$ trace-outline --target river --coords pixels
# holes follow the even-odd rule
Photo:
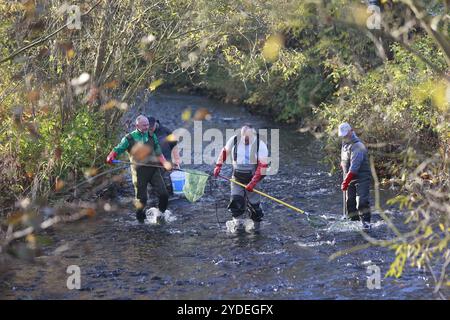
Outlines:
[[[280,167],[277,175],[267,177],[259,186],[264,191],[321,218],[322,225],[312,224],[302,215],[267,199],[262,201],[265,216],[260,233],[248,234],[244,232],[232,234],[226,232],[225,222],[231,218],[226,209],[229,196],[229,182],[219,180],[208,186],[205,195],[198,201],[192,204],[183,199],[172,200],[169,205],[174,217],[173,221],[161,225],[136,223],[131,203],[133,192],[128,171],[124,171],[128,179],[112,202],[120,209],[85,220],[57,226],[43,233],[52,240],[44,246],[32,263],[21,260],[10,261],[10,267],[3,270],[0,285],[0,297],[6,299],[435,299],[432,280],[428,273],[407,267],[401,279],[383,278],[395,256],[384,248],[373,247],[348,254],[331,261],[329,257],[334,253],[365,243],[357,223],[342,221],[342,198],[339,175],[329,175],[328,168],[320,161],[324,158],[323,144],[309,134],[296,132],[295,128],[279,126],[269,119],[249,114],[243,106],[228,105],[203,97],[169,93],[161,93],[149,98],[149,102],[140,106],[145,113],[160,118],[163,124],[174,129],[183,125],[181,114],[188,106],[194,110],[206,107],[212,114],[211,120],[203,122],[203,131],[209,128],[229,129],[236,128],[249,121],[259,128],[280,129]],[[373,214],[374,225],[369,235],[377,239],[390,238],[392,234],[377,212]],[[81,290],[69,290],[66,285],[69,265],[79,266],[81,271]],[[378,269],[381,274],[380,289],[368,286],[368,277]],[[388,214],[397,221],[404,219],[404,213],[385,205]],[[213,167],[206,165],[193,165],[184,167],[212,172]],[[393,195],[393,191],[381,190],[383,201]],[[224,166],[223,174],[230,175],[230,166]],[[54,250],[63,246],[65,250]]]

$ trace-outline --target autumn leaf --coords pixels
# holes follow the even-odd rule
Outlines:
[[[94,217],[96,213],[95,209],[91,208],[86,208],[82,210],[82,214],[90,218]]]
[[[83,172],[85,173],[84,174],[85,178],[89,178],[97,175],[98,173],[98,168],[92,167],[93,168],[89,168]]]
[[[103,86],[104,89],[116,89],[118,86],[119,82],[116,80],[112,80],[112,81],[105,83]]]
[[[192,115],[192,110],[189,108],[188,108],[183,111],[181,116],[182,120],[186,122],[190,120]]]
[[[143,209],[144,207],[142,203],[137,198],[136,200],[135,198],[134,203],[135,208],[139,210],[139,209]]]
[[[105,111],[113,108],[118,104],[117,100],[113,99],[114,100],[111,100],[107,103],[102,106],[101,106],[100,110],[101,110]]]
[[[201,108],[197,110],[194,115],[194,120],[198,121],[205,120],[211,120],[211,115],[207,108]]]
[[[33,90],[29,92],[28,91],[27,97],[30,103],[35,103],[39,100],[40,96],[40,95],[39,91]]]
[[[63,189],[63,188],[65,184],[65,183],[61,178],[57,177],[56,179],[55,186],[55,191],[58,192]]]
[[[73,49],[69,49],[66,53],[66,56],[67,60],[71,60],[74,56],[75,55],[75,51]]]
[[[131,154],[135,160],[140,161],[142,161],[151,154],[151,150],[149,146],[142,143],[136,143],[131,150]]]
[[[54,151],[54,156],[56,160],[61,160],[62,152],[62,148],[59,146],[57,146]]]
[[[87,95],[86,101],[90,104],[92,105],[93,104],[97,101],[100,91],[96,86],[91,86],[91,87]]]
[[[15,212],[8,217],[7,222],[8,224],[15,225],[19,224],[22,221],[23,217],[23,212]]]
[[[263,57],[269,62],[273,62],[277,60],[279,55],[280,50],[284,47],[284,39],[281,35],[275,34],[277,35],[271,35],[267,40],[264,45],[262,52]]]
[[[163,85],[163,80],[161,79],[160,79],[153,81],[149,86],[149,90],[152,91],[156,90],[156,88],[160,86],[162,83]]]
[[[166,136],[165,141],[168,142],[176,142],[178,141],[177,137],[173,134],[169,134],[171,135]]]

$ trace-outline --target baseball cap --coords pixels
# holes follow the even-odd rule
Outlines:
[[[343,137],[347,135],[350,130],[352,130],[351,126],[346,122],[343,123],[339,125],[338,134],[339,137]]]

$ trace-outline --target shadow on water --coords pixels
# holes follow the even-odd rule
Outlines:
[[[294,129],[281,127],[280,132],[280,166],[278,175],[266,177],[260,189],[319,217],[319,225],[311,224],[300,214],[265,199],[262,204],[265,215],[260,233],[249,234],[244,231],[232,234],[226,232],[225,221],[230,219],[226,207],[229,195],[229,184],[225,181],[216,181],[201,200],[192,204],[183,199],[170,201],[170,208],[175,218],[167,224],[136,223],[130,200],[133,195],[130,180],[127,188],[116,201],[122,210],[75,223],[56,227],[47,234],[53,241],[32,264],[14,260],[14,267],[6,272],[0,285],[0,296],[7,299],[89,298],[148,299],[377,299],[433,299],[431,279],[424,273],[408,269],[401,279],[383,278],[393,257],[386,249],[371,248],[328,261],[331,254],[364,243],[359,224],[341,220],[341,196],[338,177],[329,175],[325,166],[319,163],[323,156],[320,142],[305,134],[295,133]],[[203,131],[209,128],[232,129],[250,121],[258,128],[278,128],[268,120],[250,115],[242,107],[227,105],[201,97],[172,94],[160,94],[151,98],[151,103],[145,106],[145,112],[160,119],[163,124],[173,129],[182,126],[181,113],[187,107],[194,109],[205,107],[212,113],[213,119],[203,122]],[[65,271],[69,265],[78,265],[81,270],[81,290],[68,290],[66,284],[68,275]],[[381,289],[367,289],[367,268],[370,264],[381,268]],[[370,234],[377,239],[392,236],[379,216],[374,214],[375,225]],[[212,167],[207,165],[195,165],[187,167],[211,172]],[[231,170],[230,166],[224,166],[223,173],[229,177]],[[391,211],[392,216],[402,220],[401,212]],[[66,250],[56,253],[62,245]],[[385,191],[384,198],[391,196]],[[219,212],[216,218],[216,204]]]

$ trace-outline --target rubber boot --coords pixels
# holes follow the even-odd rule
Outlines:
[[[139,223],[144,223],[146,216],[144,209],[138,209],[136,212],[136,219],[137,219]]]
[[[352,221],[359,221],[360,219],[358,212],[349,212],[347,215],[348,218]]]
[[[370,225],[371,217],[371,213],[369,208],[365,208],[361,210],[360,211],[360,218],[362,223],[363,229],[364,230],[370,230],[371,228],[371,223]]]

